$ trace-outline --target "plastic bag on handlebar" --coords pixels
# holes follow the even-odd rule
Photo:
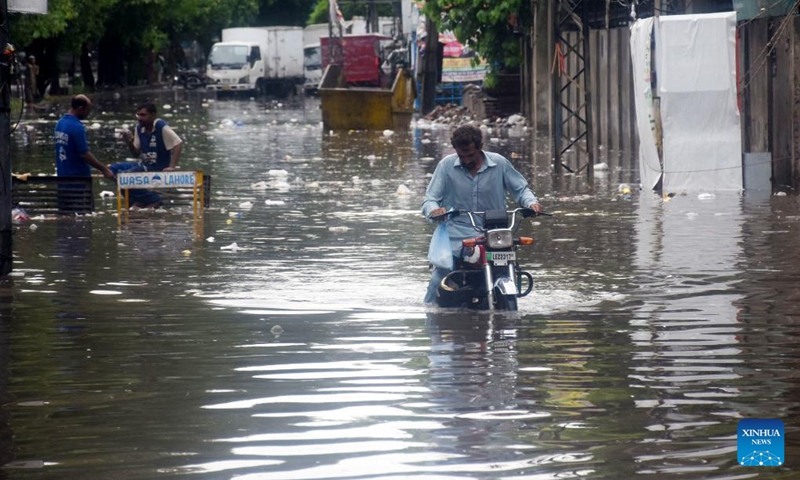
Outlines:
[[[452,250],[446,222],[441,222],[434,231],[429,247],[428,256],[428,260],[436,267],[452,270],[454,267]]]

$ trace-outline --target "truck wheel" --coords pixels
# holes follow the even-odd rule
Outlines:
[[[258,79],[256,83],[256,91],[257,95],[262,96],[266,96],[267,92],[266,82],[262,79]]]

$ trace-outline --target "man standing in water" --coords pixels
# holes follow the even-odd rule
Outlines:
[[[103,164],[89,151],[85,128],[81,121],[88,117],[92,109],[92,103],[86,95],[77,95],[71,99],[71,108],[56,124],[54,135],[55,143],[55,160],[58,176],[76,176],[91,177],[91,166],[100,171],[106,179],[114,179],[114,174],[107,166]]]
[[[174,171],[177,167],[183,147],[183,141],[168,125],[165,121],[156,117],[156,106],[150,102],[144,102],[137,110],[138,123],[133,134],[127,130],[122,133],[124,141],[133,155],[139,158],[139,162],[128,162],[118,163],[110,166],[114,173],[126,172],[143,172]],[[151,190],[131,190],[131,205],[143,208],[156,208],[161,205],[161,196]]]
[[[451,144],[456,152],[442,159],[437,166],[426,191],[426,195],[421,211],[427,218],[445,213],[450,208],[473,211],[506,210],[506,191],[523,207],[527,207],[541,214],[543,210],[524,177],[514,168],[508,159],[498,154],[482,150],[483,143],[481,130],[473,125],[464,125],[456,129],[451,136]],[[467,218],[457,217],[448,222],[448,231],[454,253],[459,256],[462,239],[475,237],[475,231]],[[436,289],[443,278],[450,272],[446,269],[434,267],[424,301],[426,303],[434,303],[436,299]]]

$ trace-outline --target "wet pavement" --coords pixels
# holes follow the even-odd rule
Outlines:
[[[668,201],[646,194],[620,198],[617,185],[635,177],[624,160],[609,159],[610,169],[590,183],[580,176],[553,177],[541,143],[521,132],[492,132],[487,148],[512,158],[554,217],[528,223],[521,232],[537,239],[534,248],[519,253],[537,281],[534,293],[520,301],[520,312],[503,314],[439,311],[420,304],[429,275],[425,258],[431,227],[418,214],[428,177],[447,148],[448,127],[418,128],[394,132],[325,132],[321,126],[318,100],[261,103],[245,99],[206,100],[201,93],[159,92],[160,113],[187,142],[181,166],[213,175],[212,204],[201,221],[185,206],[162,212],[135,212],[119,226],[115,199],[97,197],[97,216],[33,220],[16,226],[14,274],[1,290],[0,325],[0,479],[42,479],[407,479],[683,478],[794,478],[798,465],[798,350],[800,201],[754,193],[676,196]],[[786,465],[770,469],[737,465],[736,425],[743,418],[781,418],[786,424]],[[127,153],[113,130],[133,123],[138,97],[107,98],[87,122],[91,149],[105,163],[122,160]],[[13,137],[14,172],[53,173],[51,133],[57,116],[25,116]],[[94,192],[115,189],[99,178]]]

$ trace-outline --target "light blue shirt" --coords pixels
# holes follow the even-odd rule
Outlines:
[[[506,201],[506,191],[522,208],[538,202],[525,179],[504,156],[495,153],[483,151],[486,160],[474,177],[461,164],[460,160],[456,154],[449,155],[440,161],[436,168],[426,191],[426,196],[422,206],[422,212],[427,219],[432,211],[440,207],[471,211],[505,210],[507,206]],[[461,215],[448,221],[448,231],[455,251],[459,248],[462,239],[478,236],[478,232],[473,228],[467,215]],[[476,217],[476,223],[482,219]]]

